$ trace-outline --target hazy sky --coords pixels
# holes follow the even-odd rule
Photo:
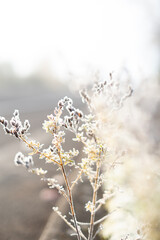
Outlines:
[[[51,68],[55,74],[64,80],[69,71],[70,72],[79,75],[85,75],[87,71],[92,71],[92,69],[98,69],[105,72],[117,71],[124,64],[135,73],[140,70],[145,74],[149,74],[155,71],[156,67],[157,51],[153,43],[153,23],[152,19],[155,14],[158,4],[158,0],[133,0],[54,0],[0,0],[0,62],[11,62],[16,72],[22,75],[27,75],[43,64],[49,63]]]

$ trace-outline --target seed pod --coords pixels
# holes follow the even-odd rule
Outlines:
[[[4,117],[0,117],[0,123],[3,124],[4,124],[5,118]]]
[[[14,134],[16,138],[19,138],[17,131],[14,131]]]
[[[82,112],[78,111],[80,112],[77,112],[77,115],[81,118],[83,116]]]
[[[24,134],[26,129],[22,129],[21,132],[22,136]]]
[[[16,127],[16,122],[13,120],[11,120],[10,123],[13,127]]]
[[[8,129],[10,128],[5,127],[5,130],[7,134],[10,134],[12,132]]]
[[[24,163],[18,158],[16,159],[15,159],[14,163],[15,161],[15,165],[18,165],[16,166],[21,165]]]
[[[66,128],[68,128],[67,125],[68,124],[63,123],[62,126]]]
[[[18,116],[19,116],[19,111],[17,110],[15,110],[13,114],[15,117]]]
[[[8,121],[6,119],[4,122],[4,126],[7,127],[8,125]]]

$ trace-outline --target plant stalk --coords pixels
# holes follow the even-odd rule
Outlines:
[[[77,239],[80,240],[81,240],[81,238],[79,230],[77,221],[75,212],[74,207],[72,195],[71,189],[67,178],[65,170],[63,164],[61,156],[60,151],[58,153],[59,155],[61,166],[62,171],[63,175],[66,185],[68,192],[69,198],[70,208],[74,223],[75,229],[76,227],[77,235]]]
[[[95,215],[96,204],[97,198],[98,182],[99,175],[100,169],[100,158],[97,162],[96,176],[95,179],[94,188],[92,202],[93,204],[93,208],[91,214],[90,220],[90,224],[89,233],[88,240],[92,240],[93,236],[94,225]]]

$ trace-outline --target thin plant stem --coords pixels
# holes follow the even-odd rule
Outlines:
[[[93,208],[91,212],[90,222],[89,233],[88,240],[92,240],[93,236],[94,225],[95,215],[96,202],[97,198],[98,183],[100,168],[100,159],[98,159],[97,164],[96,174],[95,181],[94,185],[93,196],[92,200]]]
[[[67,220],[65,217],[66,216],[64,216],[55,208],[52,209],[64,220],[64,222],[75,232],[77,232],[75,227],[69,222]],[[81,231],[80,233],[81,237],[85,240],[87,240],[87,239]]]
[[[102,222],[106,219],[110,217],[116,210],[117,212],[117,209],[116,209],[112,211],[100,219],[96,221],[94,221],[94,226]],[[90,226],[90,223],[82,222],[78,222],[79,225],[84,226]]]
[[[82,168],[80,172],[79,173],[79,174],[75,180],[75,182],[74,180],[71,186],[71,190],[73,190],[73,188],[78,181],[81,177],[83,172]]]
[[[77,239],[80,240],[81,240],[81,237],[77,221],[75,212],[74,207],[72,193],[68,180],[66,174],[65,170],[61,156],[60,149],[58,149],[58,156],[59,154],[61,168],[63,175],[66,185],[68,192],[69,198],[70,208],[73,219],[77,234]]]
[[[80,232],[79,232],[76,216],[74,208],[73,199],[72,195],[71,188],[68,181],[64,167],[63,162],[61,156],[59,148],[58,150],[58,154],[60,159],[60,163],[52,159],[56,164],[60,165],[63,175],[67,188],[69,196],[69,201],[71,212],[73,219],[75,227],[77,234],[77,236],[78,240],[81,240]],[[39,150],[37,150],[26,141],[26,139],[21,136],[22,137],[20,137],[23,142],[25,142],[28,147],[34,150],[36,150],[37,155],[38,154],[42,154]],[[43,152],[43,155],[47,158],[47,157]]]

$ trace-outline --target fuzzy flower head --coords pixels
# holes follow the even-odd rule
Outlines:
[[[58,129],[56,128],[58,128],[57,124],[56,117],[55,118],[52,114],[47,116],[48,120],[48,121],[45,120],[43,124],[43,127],[42,127],[46,132],[46,133],[50,132],[51,133],[56,133]]]
[[[87,211],[93,212],[94,208],[94,206],[92,202],[90,201],[88,201],[85,205],[86,212]]]
[[[16,166],[20,166],[21,165],[27,168],[28,169],[29,168],[34,164],[32,156],[25,156],[20,152],[19,152],[15,155],[14,162]]]
[[[42,168],[33,168],[35,169],[31,169],[30,172],[34,173],[39,176],[41,175],[44,176],[47,172],[47,170],[43,170]]]

